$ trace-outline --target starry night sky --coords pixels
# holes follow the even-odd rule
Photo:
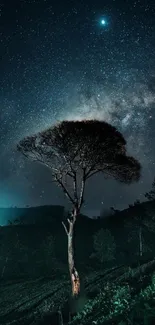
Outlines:
[[[86,189],[86,204],[83,211],[90,215],[98,215],[103,206],[107,209],[112,206],[119,209],[125,208],[136,199],[144,200],[143,194],[150,189],[155,173],[155,37],[155,5],[154,0],[125,0],[108,0],[103,1],[77,0],[54,1],[50,0],[0,0],[0,7],[0,170],[0,207],[53,204],[64,204],[69,207],[61,190],[51,183],[49,171],[44,167],[24,159],[16,150],[16,145],[21,138],[39,131],[62,119],[87,119],[96,118],[107,121],[118,128],[123,134],[128,143],[128,153],[140,160],[143,168],[140,182],[131,186],[121,185],[112,180],[105,181],[100,177],[96,176],[91,180]]]

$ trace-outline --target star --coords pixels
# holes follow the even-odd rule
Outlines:
[[[143,184],[137,184],[125,191],[125,195],[120,198],[123,192],[122,185],[111,185],[112,180],[107,181],[106,197],[95,196],[93,203],[91,198],[94,192],[94,187],[102,186],[102,180],[94,175],[93,181],[95,185],[86,192],[86,210],[89,214],[92,207],[100,212],[101,200],[106,208],[112,205],[119,207],[128,207],[129,199],[134,202],[140,194],[148,191],[155,173],[155,151],[153,145],[155,139],[154,124],[155,114],[154,110],[155,102],[155,44],[154,39],[155,29],[153,8],[149,4],[152,0],[147,1],[148,5],[138,7],[139,0],[134,0],[136,6],[129,5],[127,1],[106,0],[99,6],[99,1],[93,6],[90,0],[80,1],[79,9],[67,2],[60,10],[58,1],[53,2],[54,6],[50,8],[48,2],[44,0],[36,7],[36,16],[33,9],[29,5],[30,1],[23,1],[22,12],[16,12],[13,1],[3,10],[2,25],[2,33],[0,40],[6,50],[1,56],[0,67],[2,81],[0,89],[1,104],[0,109],[0,186],[0,206],[55,204],[66,204],[56,185],[49,180],[48,169],[44,169],[38,164],[34,165],[30,161],[26,161],[16,150],[16,145],[23,137],[35,134],[65,119],[71,120],[96,119],[103,120],[115,126],[124,136],[127,142],[127,147],[133,156],[138,158],[143,168]],[[111,186],[119,186],[115,194],[111,202]],[[11,11],[11,20],[6,19]],[[21,15],[26,15],[27,19],[22,19]],[[0,225],[3,218],[0,214]],[[47,190],[43,193],[45,185]],[[38,2],[33,0],[33,4]]]
[[[104,19],[101,20],[101,25],[106,25],[106,20]]]

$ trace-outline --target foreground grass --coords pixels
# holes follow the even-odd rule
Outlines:
[[[151,325],[155,324],[155,262],[154,260],[135,269],[120,268],[104,276],[104,282],[102,276],[98,280],[98,285],[97,285],[99,292],[93,299],[89,299],[81,312],[79,312],[69,324],[72,325],[143,325]]]
[[[74,312],[77,312],[71,322],[67,319],[69,311],[68,302],[68,294],[70,289],[70,285],[68,278],[64,279],[60,275],[60,278],[39,278],[35,280],[6,281],[0,284],[0,325],[60,325],[60,321],[58,311],[61,310],[63,315],[63,324],[78,325],[107,325],[105,324],[120,325],[150,325],[155,324],[155,260],[133,269],[123,266],[102,272],[91,272],[84,277],[84,292],[74,306]]]
[[[35,281],[31,280],[18,282],[16,283],[4,282],[0,286],[0,307],[0,324],[23,324],[21,325],[30,324],[35,324],[42,321],[43,316],[49,313],[51,314],[56,312],[60,307],[64,305],[67,296],[69,291],[69,281],[58,280],[46,278],[40,278]]]

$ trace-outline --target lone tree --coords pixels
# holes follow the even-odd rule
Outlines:
[[[62,189],[72,204],[72,211],[67,223],[62,222],[64,228],[68,239],[68,259],[69,269],[72,287],[72,294],[75,298],[80,292],[80,280],[78,272],[75,265],[74,256],[74,229],[75,223],[84,202],[84,194],[86,181],[94,175],[101,172],[103,175],[112,177],[118,181],[130,184],[131,182],[139,180],[141,167],[138,161],[131,157],[126,155],[126,141],[120,132],[114,127],[104,121],[92,120],[84,120],[82,121],[62,121],[44,131],[32,136],[29,136],[20,141],[17,147],[19,151],[32,160],[43,164],[49,168],[53,179]]]
[[[110,231],[107,229],[103,229],[103,228],[101,229],[95,233],[94,238],[94,245],[95,253],[94,253],[89,257],[96,257],[101,263],[105,262],[109,262],[115,259],[116,247],[115,239],[114,238]]]

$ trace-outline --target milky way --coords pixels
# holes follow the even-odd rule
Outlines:
[[[66,119],[70,120],[95,119],[104,120],[116,126],[123,134],[127,142],[128,152],[135,156],[143,165],[141,182],[130,187],[121,185],[109,180],[104,187],[103,182],[94,178],[93,183],[97,184],[99,196],[89,186],[87,194],[87,211],[99,211],[101,202],[106,202],[108,207],[114,205],[121,208],[138,198],[144,198],[143,195],[150,187],[155,174],[155,152],[153,144],[155,140],[154,128],[155,112],[155,47],[154,43],[155,33],[154,15],[155,10],[150,1],[145,5],[135,1],[122,5],[121,1],[115,2],[107,1],[103,9],[101,1],[75,4],[67,2],[61,6],[51,4],[50,0],[43,3],[39,1],[25,2],[17,1],[16,6],[7,6],[6,1],[1,7],[2,29],[0,48],[2,55],[1,65],[0,116],[1,125],[0,138],[1,157],[0,162],[0,205],[7,206],[13,205],[40,204],[64,204],[64,198],[58,189],[49,182],[49,172],[44,168],[27,161],[15,151],[17,143],[23,137],[40,131],[59,121]],[[106,17],[108,22],[108,29],[100,26],[101,17]],[[111,197],[111,183],[114,191]]]

